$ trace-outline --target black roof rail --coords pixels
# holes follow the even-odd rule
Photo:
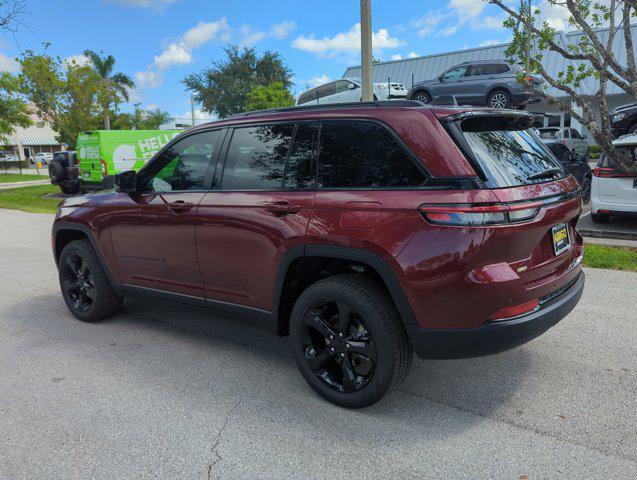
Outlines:
[[[419,101],[411,100],[386,100],[382,101],[362,102],[352,102],[321,104],[315,104],[295,106],[291,107],[277,108],[238,113],[225,118],[228,119],[246,117],[256,115],[264,115],[273,113],[302,111],[315,110],[323,110],[347,108],[401,107],[421,107],[425,105]]]

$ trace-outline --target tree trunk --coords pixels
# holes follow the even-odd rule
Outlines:
[[[110,121],[108,107],[105,107],[104,110],[104,130],[110,130]]]

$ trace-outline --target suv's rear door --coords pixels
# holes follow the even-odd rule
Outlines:
[[[268,123],[240,126],[229,131],[222,155],[225,159],[223,166],[219,164],[216,176],[222,180],[219,187],[206,194],[199,207],[197,233],[197,248],[207,301],[212,307],[238,305],[268,312],[273,308],[272,302],[276,277],[281,260],[289,249],[304,246],[307,227],[311,216],[315,191],[315,151],[314,147],[316,126],[314,122]]]
[[[606,156],[603,156],[596,168],[594,170],[594,174],[597,178],[600,200],[607,203],[622,204],[635,206],[637,203],[637,176],[633,173],[627,172],[618,166]],[[637,146],[633,145],[631,148],[621,147],[617,147],[618,152],[632,158],[633,163],[635,163],[635,150]]]

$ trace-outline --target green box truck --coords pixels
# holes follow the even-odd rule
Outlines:
[[[82,182],[87,184],[108,184],[112,185],[112,181],[117,173],[129,170],[138,170],[144,165],[166,144],[181,132],[181,130],[98,130],[79,133],[76,149],[81,173]]]
[[[76,150],[77,154],[77,165],[55,165],[55,161],[50,165],[49,170],[52,183],[60,186],[64,193],[76,193],[82,190],[109,188],[113,186],[115,175],[123,171],[132,170],[138,170],[143,166],[167,143],[182,132],[182,130],[96,130],[83,132],[78,135]]]

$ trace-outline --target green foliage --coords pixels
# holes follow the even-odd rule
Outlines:
[[[170,120],[171,116],[168,112],[157,109],[153,110],[142,110],[137,107],[133,113],[126,113],[112,114],[113,120],[111,128],[117,130],[154,130],[158,129],[160,125],[166,123]]]
[[[278,82],[286,89],[292,85],[291,78],[293,72],[286,66],[278,53],[266,51],[260,58],[253,48],[245,48],[241,51],[237,45],[230,45],[225,48],[227,60],[213,62],[211,67],[185,77],[183,82],[187,89],[194,93],[196,101],[202,104],[203,111],[223,117],[242,112],[247,109],[247,95],[257,87],[270,85]]]
[[[32,123],[29,116],[29,111],[27,105],[19,93],[20,85],[18,78],[6,72],[0,72],[0,141],[4,140],[12,133],[14,125],[26,127]]]
[[[109,110],[112,103],[117,109],[117,105],[123,101],[128,101],[129,97],[128,88],[134,88],[135,84],[130,77],[122,73],[112,73],[115,63],[115,58],[111,55],[106,56],[103,52],[97,53],[90,50],[85,50],[84,55],[89,59],[94,71],[101,79],[98,97],[99,104],[102,106],[102,111],[104,118],[104,129],[110,129],[110,112]]]
[[[33,103],[43,117],[51,121],[53,129],[58,132],[58,141],[74,147],[79,132],[100,128],[100,122],[97,116],[100,110],[98,101],[102,87],[101,79],[90,66],[73,63],[66,65],[58,58],[52,57],[45,53],[36,54],[28,49],[20,59],[21,71],[19,78],[21,90],[28,100]]]
[[[249,111],[253,110],[257,110],[286,107],[294,105],[294,98],[288,89],[284,87],[282,83],[278,82],[273,83],[268,85],[256,87],[247,94],[245,109]]]

